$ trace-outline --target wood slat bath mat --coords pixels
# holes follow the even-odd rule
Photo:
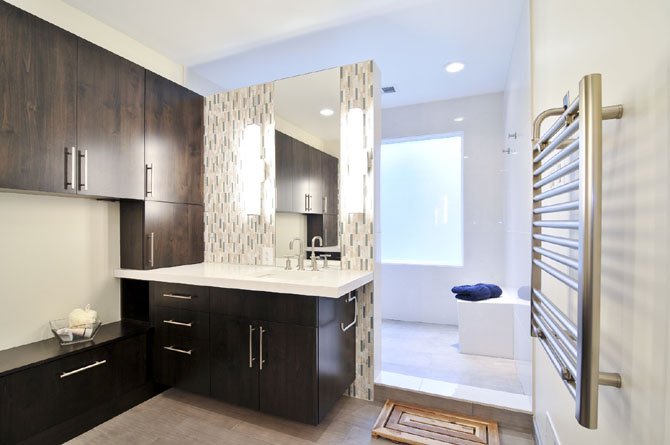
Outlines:
[[[423,408],[402,403],[398,403],[388,400],[385,404],[372,431],[372,436],[384,438],[400,443],[416,445],[500,445],[497,423],[482,420],[432,409]]]

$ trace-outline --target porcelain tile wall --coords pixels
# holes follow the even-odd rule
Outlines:
[[[348,122],[348,114],[351,109],[358,108],[363,110],[364,123],[363,130],[364,149],[369,155],[368,170],[364,180],[364,187],[360,192],[364,197],[364,214],[346,214],[341,210],[347,207],[347,200],[355,198],[342,193],[340,200],[340,245],[342,249],[342,268],[356,270],[373,270],[374,256],[374,163],[373,154],[380,141],[375,129],[376,109],[375,110],[376,92],[380,86],[375,84],[375,79],[379,79],[375,72],[376,67],[372,61],[343,66],[340,71],[341,103],[341,141],[347,141],[352,128]],[[349,390],[349,395],[370,400],[374,400],[374,332],[375,328],[374,305],[374,283],[370,283],[358,290],[358,299],[359,321],[356,327],[357,350],[356,373],[356,380]],[[343,148],[340,160],[340,190],[345,190],[346,175],[341,173],[346,169],[349,153]]]
[[[205,262],[245,264],[262,264],[263,248],[275,249],[275,168],[273,82],[209,96],[205,100]],[[242,209],[241,191],[240,146],[245,127],[252,124],[261,126],[262,142],[261,154],[265,165],[265,180],[262,185],[261,202],[261,215],[246,215]]]

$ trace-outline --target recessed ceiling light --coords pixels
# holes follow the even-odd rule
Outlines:
[[[455,122],[462,122],[464,119],[464,117],[457,117],[453,119]]]
[[[323,116],[331,116],[335,113],[334,112],[332,109],[328,108],[324,108],[320,110],[320,114]]]
[[[465,65],[463,63],[459,62],[450,62],[445,66],[445,70],[449,73],[455,73],[459,72],[464,69]]]

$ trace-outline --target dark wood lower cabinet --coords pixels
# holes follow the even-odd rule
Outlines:
[[[319,419],[318,402],[318,380],[319,364],[317,358],[317,328],[269,322],[259,322],[259,332],[259,359],[263,361],[259,365],[259,394],[260,410],[267,413],[311,424],[318,424]]]
[[[147,387],[147,328],[140,326],[122,327],[120,322],[101,327],[94,344],[60,347],[54,339],[47,340],[0,352],[0,357],[3,361],[0,371],[8,374],[0,379],[0,444],[37,443],[42,444],[61,443],[153,395]],[[18,366],[14,370],[8,366]]]
[[[174,335],[162,335],[157,331],[153,354],[154,380],[158,383],[202,394],[210,394],[210,360],[209,341],[194,340],[186,337],[181,337]]]
[[[255,409],[259,409],[259,391],[258,378],[259,374],[258,361],[258,325],[249,319],[221,315],[212,313],[211,318],[211,395],[227,402]]]

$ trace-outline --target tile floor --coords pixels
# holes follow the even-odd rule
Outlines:
[[[370,433],[382,406],[380,402],[369,402],[344,396],[319,426],[311,426],[289,421],[213,400],[209,398],[171,389],[149,400],[72,440],[67,443],[71,445],[120,444],[126,445],[145,444],[184,444],[199,443],[233,445],[311,445],[316,444],[341,445],[356,445],[361,444],[388,445],[393,442],[371,438]],[[513,429],[500,428],[502,445],[530,445],[534,443],[530,435]]]
[[[409,376],[415,379],[419,386],[423,383],[436,384],[428,381],[447,382],[518,394],[525,394],[529,385],[523,385],[517,368],[523,369],[526,363],[509,359],[462,354],[458,350],[458,326],[386,320],[382,321],[382,371]],[[418,381],[427,378],[428,382]]]

